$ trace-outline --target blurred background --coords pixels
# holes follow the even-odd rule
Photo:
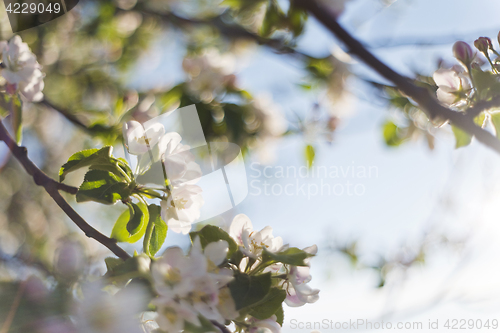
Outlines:
[[[286,1],[218,0],[82,0],[71,12],[55,20],[19,34],[36,54],[46,76],[43,102],[23,104],[23,141],[33,162],[55,179],[62,164],[76,151],[112,143],[118,156],[123,155],[121,124],[131,118],[142,122],[179,107],[195,104],[207,141],[235,142],[241,147],[246,161],[249,193],[245,201],[232,210],[207,222],[227,227],[236,214],[247,213],[258,231],[269,224],[285,242],[301,248],[317,243],[319,253],[312,261],[312,286],[321,290],[319,302],[299,308],[285,308],[284,332],[309,332],[313,329],[299,329],[297,323],[358,320],[423,323],[423,328],[404,331],[428,331],[428,321],[455,319],[499,319],[500,272],[495,263],[500,254],[500,157],[477,142],[457,150],[450,127],[435,128],[416,108],[405,102],[385,81],[343,50],[343,46],[312,17],[308,18]],[[20,281],[30,278],[16,318],[20,332],[57,332],[54,319],[69,306],[67,300],[77,279],[94,279],[107,271],[103,259],[111,255],[108,250],[79,231],[41,188],[37,187],[4,146],[0,144],[0,324],[8,315]],[[410,77],[430,77],[439,66],[455,64],[450,47],[457,39],[472,43],[479,35],[495,39],[500,28],[496,15],[500,8],[496,1],[433,0],[324,0],[338,15],[340,23],[394,69]],[[90,203],[76,204],[70,194],[66,198],[89,223],[107,235],[123,208]],[[1,40],[8,40],[12,35],[4,7],[0,5]],[[189,244],[189,237],[169,232],[165,246]],[[85,174],[76,172],[66,180],[77,187]],[[130,253],[140,245],[124,246]]]

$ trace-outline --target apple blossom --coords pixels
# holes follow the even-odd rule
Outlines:
[[[467,96],[471,89],[471,85],[467,74],[463,72],[463,69],[459,66],[455,66],[451,69],[446,69],[442,68],[437,70],[433,75],[433,79],[438,86],[437,95],[438,100],[446,104],[451,105],[455,104]]]
[[[251,107],[255,115],[255,119],[249,126],[253,126],[253,123],[260,124],[260,128],[256,140],[255,150],[258,157],[263,163],[271,162],[275,156],[275,146],[278,138],[282,136],[287,131],[287,122],[284,116],[282,109],[273,101],[271,96],[266,94],[262,94],[255,97],[251,105]]]
[[[247,330],[248,333],[280,333],[281,331],[281,326],[277,323],[277,319],[276,315],[274,315],[267,319],[261,320],[252,317],[246,320],[246,321],[249,325],[248,329]]]
[[[291,266],[286,280],[283,285],[287,292],[285,302],[288,306],[295,307],[301,306],[307,303],[315,303],[319,298],[319,290],[311,288],[307,283],[311,281],[312,277],[309,273],[310,267],[310,258],[303,260],[308,266]],[[317,253],[317,246],[314,245],[302,250],[308,253],[314,255]]]
[[[195,161],[195,156],[190,150],[190,146],[181,143],[182,139],[178,133],[174,132],[169,132],[161,137],[158,143],[159,152],[160,152],[167,176],[172,185],[179,186],[186,183],[191,184],[196,182],[202,175],[201,168]]]
[[[457,41],[453,46],[453,53],[455,57],[456,58],[466,66],[470,66],[475,56],[475,55],[470,45],[462,41]]]
[[[176,332],[182,329],[185,321],[200,326],[198,314],[209,320],[215,320],[224,324],[224,318],[218,310],[219,302],[219,290],[232,280],[233,276],[230,270],[217,268],[227,256],[228,246],[227,242],[222,240],[208,244],[203,252],[199,238],[196,238],[188,256],[184,255],[183,251],[178,247],[169,247],[164,254],[152,267],[152,274],[155,287],[159,295],[153,302],[158,308],[158,316],[156,320],[160,327],[170,332]]]
[[[36,57],[31,51],[26,43],[22,42],[21,36],[16,35],[7,42],[4,41],[0,42],[0,53],[2,57],[2,67],[1,74],[7,82],[7,88],[15,91],[19,90],[29,101],[40,101],[44,98],[42,91],[44,87],[43,79],[44,75],[41,71],[41,66],[37,61]]]
[[[201,207],[204,203],[201,187],[191,184],[185,184],[183,185],[173,187],[166,199],[161,201],[161,217],[167,224],[170,230],[179,233],[187,234],[190,231],[192,223],[200,217],[200,211]]]
[[[221,54],[216,48],[211,48],[196,56],[190,57],[186,57],[183,61],[183,68],[190,77],[190,79],[187,83],[188,89],[194,93],[198,94],[202,101],[207,103],[212,101],[216,96],[224,91],[224,87],[230,86],[234,84],[235,78],[233,74],[235,67],[235,58],[230,54]]]
[[[236,242],[239,245],[242,252],[249,257],[256,258],[261,254],[264,247],[271,252],[277,252],[283,248],[283,241],[281,237],[274,237],[272,233],[272,227],[268,226],[257,232],[253,231],[253,226],[249,218],[244,214],[238,214],[233,220],[229,230],[230,235]]]
[[[130,287],[119,292],[112,296],[101,289],[105,286],[98,282],[83,286],[83,300],[77,306],[75,311],[76,315],[75,321],[78,331],[84,333],[92,332],[109,333],[142,333],[141,327],[138,315],[144,308],[147,301],[145,298],[145,291],[141,288],[137,286]]]
[[[164,126],[159,123],[151,123],[145,127],[140,123],[133,120],[129,121],[123,125],[123,135],[125,142],[125,144],[130,154],[137,155],[147,153],[148,149],[154,146],[158,142],[160,138],[165,132]]]

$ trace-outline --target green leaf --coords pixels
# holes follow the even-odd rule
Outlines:
[[[398,126],[391,121],[387,121],[383,126],[383,136],[385,141],[388,146],[393,146],[395,147],[401,145],[404,141],[404,137],[401,132]]]
[[[125,211],[118,218],[112,230],[111,237],[119,242],[123,242],[134,243],[141,239],[146,230],[149,219],[149,213],[147,205],[141,201],[136,204],[132,203],[130,204],[132,208]],[[133,215],[131,217],[131,211],[133,211]]]
[[[306,161],[308,168],[311,168],[313,164],[315,156],[315,150],[313,146],[311,145],[307,145],[305,149],[305,155]]]
[[[454,134],[456,141],[456,143],[455,148],[459,148],[462,147],[467,146],[471,143],[472,139],[472,136],[468,134],[468,133],[457,127],[453,125],[452,126],[452,130]]]
[[[107,257],[106,259],[105,257],[105,262],[107,270],[108,271],[112,271],[114,270],[124,262],[122,259],[118,258],[111,257]]]
[[[112,278],[113,281],[127,281],[133,278],[143,276],[144,274],[148,274],[148,267],[143,263],[150,258],[142,254],[137,256],[136,256],[123,260],[117,258],[109,257],[105,259],[105,262],[107,267],[107,271],[105,275],[106,278]]]
[[[277,323],[281,326],[283,326],[284,319],[284,315],[283,306],[281,305],[278,309],[275,314],[277,318]]]
[[[210,321],[203,317],[203,316],[199,315],[198,318],[200,322],[201,326],[196,326],[193,324],[187,321],[185,321],[184,328],[184,332],[195,333],[220,332],[219,331]]]
[[[282,309],[282,304],[286,297],[286,291],[282,289],[276,288],[271,288],[268,294],[258,303],[252,306],[249,312],[249,314],[258,319],[263,320],[269,318],[281,309]]]
[[[294,36],[296,37],[302,34],[306,22],[308,17],[306,12],[303,10],[294,5],[293,1],[290,6],[287,14],[287,18],[288,18],[291,30],[292,31]]]
[[[93,165],[105,165],[110,163],[112,148],[111,146],[107,146],[100,149],[89,149],[78,152],[72,155],[68,160],[61,168],[59,174],[60,181],[62,182],[67,174],[81,168]]]
[[[321,58],[312,58],[312,57],[308,59],[308,62],[306,66],[306,70],[312,74],[314,76],[321,79],[327,79],[334,69],[330,58],[329,57]]]
[[[290,265],[297,266],[308,266],[304,261],[305,259],[314,256],[298,248],[293,247],[287,249],[287,250],[275,253],[269,251],[265,248],[263,248],[263,261],[272,263],[279,262]]]
[[[498,113],[492,113],[491,115],[491,119],[493,126],[494,126],[497,138],[499,138],[500,140],[500,112],[496,112]]]
[[[168,227],[161,217],[161,207],[157,205],[152,204],[148,206],[149,212],[149,223],[148,228],[151,227],[152,229],[150,238],[147,244],[144,244],[145,252],[152,256],[154,256],[158,252],[165,241],[167,234]]]
[[[231,295],[235,302],[236,310],[251,306],[263,300],[265,296],[269,293],[272,281],[271,280],[271,273],[267,273],[253,276],[241,273],[236,273],[235,277],[228,285],[231,292]]]
[[[79,189],[76,195],[76,201],[79,202],[93,201],[105,204],[114,204],[119,200],[123,200],[127,198],[131,195],[132,191],[126,182],[121,181],[121,179],[111,172],[100,170],[89,170],[86,174],[84,180]]]
[[[222,229],[216,226],[210,225],[205,225],[201,230],[194,232],[190,232],[190,237],[193,242],[197,235],[200,239],[201,244],[203,248],[210,243],[220,241],[218,240],[223,240],[227,241],[229,247],[228,256],[229,259],[233,253],[237,251],[238,247],[236,243],[229,234]]]

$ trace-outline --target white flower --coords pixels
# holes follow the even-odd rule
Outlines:
[[[319,298],[319,289],[312,289],[307,283],[311,281],[312,277],[309,273],[310,267],[310,257],[304,260],[307,266],[291,266],[290,271],[287,277],[287,281],[282,284],[287,292],[285,302],[288,306],[295,307],[301,306],[307,303],[315,303]],[[304,249],[304,251],[310,254],[317,254],[317,245],[312,246]]]
[[[141,327],[138,314],[143,310],[147,302],[144,298],[145,290],[139,287],[126,288],[113,296],[107,293],[102,291],[103,285],[97,283],[93,283],[83,288],[83,299],[76,310],[76,325],[79,331],[83,333],[93,332],[98,333],[143,333]]]
[[[224,319],[229,320],[234,320],[239,316],[239,312],[236,310],[236,306],[234,300],[231,295],[229,287],[225,287],[219,290],[219,303],[217,309]]]
[[[274,237],[272,234],[272,227],[268,226],[257,232],[253,231],[253,226],[249,218],[244,214],[238,214],[233,220],[229,232],[232,238],[234,238],[242,251],[246,255],[253,258],[257,258],[261,254],[264,247],[271,252],[277,252],[283,248],[283,241],[281,237]]]
[[[167,224],[170,230],[179,233],[187,234],[191,229],[191,224],[200,217],[200,211],[201,207],[204,203],[201,187],[189,183],[173,188],[167,199],[161,201],[161,214],[162,218]]]
[[[158,316],[156,320],[160,327],[170,332],[176,332],[182,329],[185,320],[199,327],[198,314],[209,320],[215,320],[224,324],[224,317],[218,312],[219,300],[219,290],[233,279],[232,272],[227,269],[220,269],[216,266],[221,264],[226,257],[229,245],[223,240],[208,244],[203,252],[200,241],[197,237],[191,250],[189,256],[185,256],[180,248],[176,247],[168,248],[152,267],[153,280],[159,297],[153,301],[158,308]]]
[[[451,69],[446,69],[442,68],[437,70],[433,75],[433,79],[438,86],[437,95],[438,100],[446,104],[451,105],[455,104],[465,97],[466,97],[471,89],[471,85],[468,76],[460,66],[455,66]]]
[[[0,42],[0,52],[2,56],[2,63],[3,67],[1,74],[9,84],[15,86],[15,90],[19,89],[22,94],[30,101],[40,101],[44,98],[42,91],[44,87],[43,79],[44,75],[41,71],[41,67],[37,61],[36,57],[31,51],[26,43],[23,43],[20,37],[16,35],[7,42],[4,41]]]
[[[192,323],[196,326],[200,326],[201,324],[196,313],[192,308],[187,302],[182,300],[178,301],[170,301],[164,302],[162,298],[158,298],[156,304],[157,302],[157,309],[158,315],[156,319],[157,324],[160,328],[172,333],[179,332],[183,330],[185,321]]]
[[[257,125],[259,131],[256,140],[256,145],[255,149],[258,157],[263,163],[271,162],[275,156],[275,144],[277,143],[277,139],[285,133],[287,129],[287,123],[282,110],[276,103],[274,103],[270,95],[263,94],[255,97],[251,106],[256,118],[248,124],[250,130],[253,130],[254,126],[257,131]]]
[[[146,129],[141,123],[132,120],[128,122],[123,125],[123,135],[125,142],[125,144],[130,154],[137,155],[141,154],[145,154],[148,150],[148,143],[150,149],[158,142],[160,138],[165,132],[164,126],[159,123],[153,123],[146,125]]]
[[[248,329],[248,333],[280,333],[281,331],[281,326],[276,322],[277,318],[275,315],[274,315],[269,318],[264,320],[258,320],[254,318],[247,319],[247,323],[251,324],[250,325]]]
[[[195,161],[195,156],[190,150],[190,146],[181,143],[182,138],[177,132],[169,132],[161,137],[158,143],[158,148],[163,160],[167,176],[173,186],[178,186],[186,183],[190,184],[195,183],[202,175],[201,168]]]
[[[183,61],[183,67],[186,73],[188,73],[191,79],[187,84],[189,90],[198,95],[201,100],[208,103],[212,101],[216,96],[224,91],[226,87],[234,84],[235,76],[232,74],[235,66],[235,58],[230,54],[221,55],[217,49],[212,48],[206,50],[201,54],[194,57],[186,57]]]

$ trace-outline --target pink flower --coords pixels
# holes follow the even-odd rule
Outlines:
[[[433,74],[433,78],[438,87],[437,94],[438,100],[446,104],[451,105],[455,104],[464,98],[471,89],[471,85],[467,74],[463,72],[462,68],[458,66],[455,66],[451,69],[439,69]]]

